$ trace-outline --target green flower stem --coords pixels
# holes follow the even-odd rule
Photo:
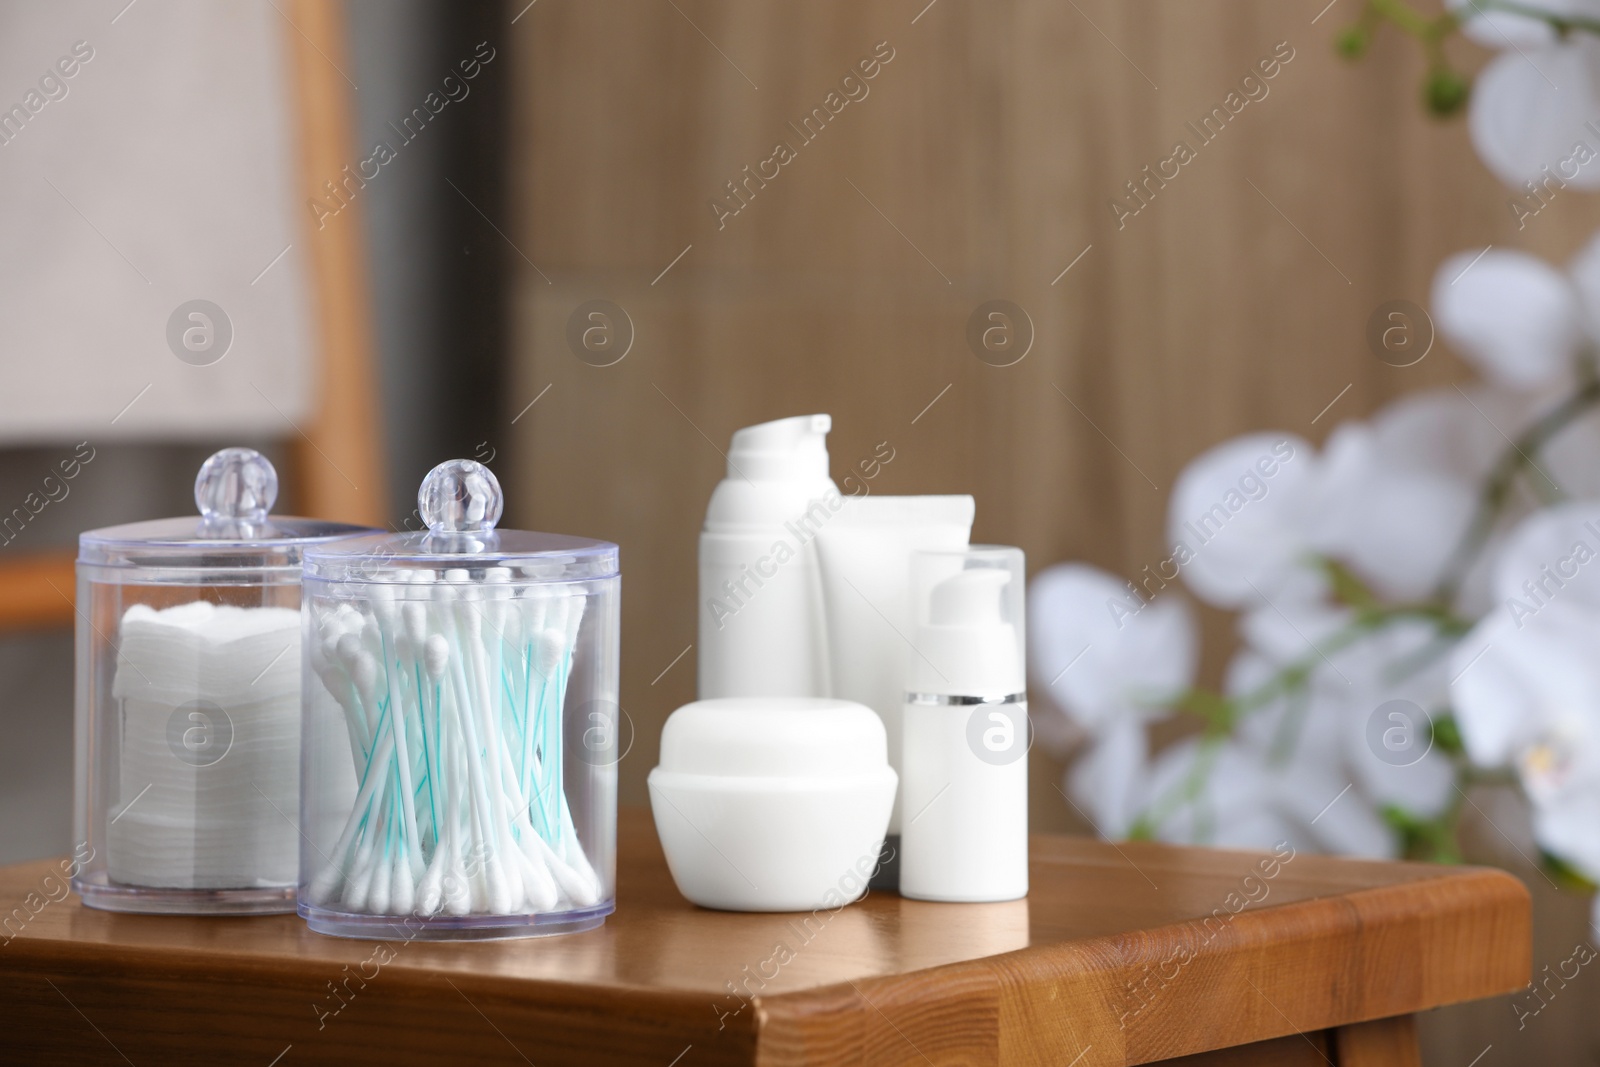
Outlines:
[[[1368,10],[1392,23],[1421,42],[1428,59],[1430,70],[1436,73],[1451,71],[1450,65],[1443,51],[1444,42],[1457,30],[1460,24],[1455,14],[1447,10],[1436,17],[1424,16],[1403,0],[1368,0]]]
[[[1418,818],[1393,805],[1384,807],[1381,814],[1386,824],[1399,835],[1401,842],[1401,857],[1408,860],[1446,864],[1458,864],[1464,861],[1459,841],[1459,825],[1466,795],[1457,789],[1445,811],[1430,819]]]
[[[1184,779],[1172,787],[1147,810],[1135,819],[1129,830],[1128,837],[1134,840],[1150,840],[1156,838],[1156,831],[1180,806],[1197,804],[1203,796],[1203,790],[1226,733],[1213,733],[1208,727],[1198,745],[1194,762]],[[1208,835],[1197,835],[1195,843],[1204,843]]]
[[[1544,21],[1563,36],[1574,30],[1600,35],[1600,19],[1551,12],[1516,0],[1472,0],[1471,6],[1480,14],[1490,11],[1499,11]]]
[[[1496,524],[1511,501],[1511,493],[1519,476],[1529,469],[1536,469],[1532,458],[1555,436],[1600,403],[1600,378],[1587,371],[1579,387],[1562,402],[1524,430],[1500,455],[1481,491],[1475,513],[1444,569],[1432,599],[1443,604],[1453,604],[1463,580],[1487,542]]]
[[[1515,772],[1508,769],[1492,769],[1475,766],[1463,760],[1459,770],[1458,783],[1463,789],[1474,786],[1515,787],[1520,786],[1520,780]]]
[[[1404,0],[1368,0],[1367,9],[1380,17],[1389,21],[1405,32],[1423,41],[1425,45],[1437,45],[1459,26],[1458,18],[1449,11],[1435,17],[1426,16],[1412,7]]]
[[[1169,705],[1173,710],[1187,711],[1205,722],[1194,764],[1183,780],[1171,787],[1135,820],[1128,835],[1136,839],[1154,838],[1156,829],[1183,806],[1195,804],[1203,795],[1204,787],[1223,741],[1243,717],[1274,702],[1304,693],[1316,668],[1327,657],[1398,621],[1420,619],[1433,623],[1443,633],[1463,634],[1470,625],[1434,603],[1358,607],[1356,617],[1315,646],[1311,652],[1281,667],[1256,688],[1232,698],[1198,687],[1189,688]]]

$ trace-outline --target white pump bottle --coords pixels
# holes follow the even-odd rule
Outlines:
[[[736,430],[727,455],[727,474],[712,495],[699,546],[698,690],[700,699],[731,697],[824,697],[829,695],[828,656],[820,576],[815,543],[816,533],[843,505],[839,491],[829,476],[825,436],[831,428],[831,416],[819,414],[782,419]]]
[[[976,545],[962,552],[917,552],[912,559],[912,582],[916,625],[902,733],[900,894],[915,899],[955,902],[1000,901],[1020,898],[1028,893],[1027,755],[1030,735],[1025,689],[1024,559],[1020,548]]]

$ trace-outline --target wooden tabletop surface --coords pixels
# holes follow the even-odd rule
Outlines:
[[[599,930],[554,938],[480,943],[364,942],[318,936],[293,916],[210,919],[121,915],[83,908],[75,896],[53,901],[55,862],[0,868],[0,903],[15,910],[0,939],[0,1061],[36,1064],[294,1064],[319,1063],[632,1064],[685,1067],[719,1064],[1028,1064],[1091,1067],[1152,1062],[1289,1035],[1283,1047],[1320,1049],[1324,1029],[1522,989],[1530,973],[1530,913],[1526,889],[1507,873],[1487,869],[1340,860],[1285,851],[1276,856],[1050,836],[1033,838],[1031,897],[1010,904],[956,905],[915,902],[877,891],[840,911],[793,915],[718,913],[691,906],[673,888],[647,811],[623,809],[617,911]]]

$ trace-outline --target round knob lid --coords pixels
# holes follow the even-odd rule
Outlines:
[[[276,472],[270,461],[252,448],[233,447],[218,451],[205,461],[196,477],[194,495],[199,511],[208,524],[244,523],[257,524],[264,522],[277,497],[278,483]]]
[[[439,464],[424,478],[418,494],[419,514],[433,535],[484,534],[492,531],[503,513],[503,493],[496,477],[485,465],[472,460],[458,459]]]

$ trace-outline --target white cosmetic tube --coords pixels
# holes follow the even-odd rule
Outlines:
[[[817,544],[822,573],[834,698],[859,702],[873,709],[884,722],[892,765],[899,774],[906,672],[912,648],[910,569],[913,551],[958,551],[967,547],[975,512],[974,498],[967,495],[946,496],[868,496],[843,498],[843,506],[818,533]],[[901,805],[898,795],[888,833],[900,833]]]

